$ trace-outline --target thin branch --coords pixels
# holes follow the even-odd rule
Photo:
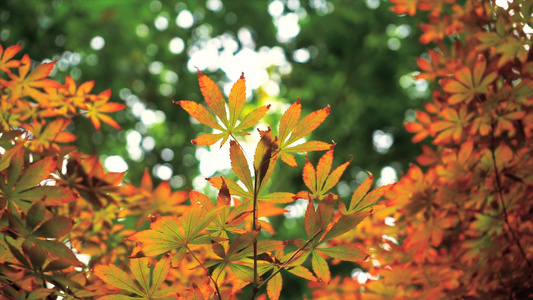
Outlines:
[[[204,270],[208,276],[210,280],[211,280],[215,287],[216,292],[219,300],[222,300],[220,291],[218,285],[211,275],[209,271],[207,269],[199,260],[195,255],[186,244],[185,248],[186,247],[188,251],[198,263]]]
[[[530,268],[532,265],[530,261],[529,261],[523,248],[519,240],[508,219],[508,215],[503,196],[502,188],[502,184],[500,178],[499,170],[498,170],[496,161],[495,152],[494,122],[492,119],[491,126],[491,154],[494,167],[495,171],[496,182],[498,193],[502,207],[503,211],[504,219],[505,222],[523,257],[527,263]]]
[[[254,275],[253,290],[251,298],[253,300],[256,296],[259,290],[258,283],[258,268],[257,264],[258,246],[258,240],[257,235],[253,243],[253,260],[254,264],[253,271]],[[255,171],[254,178],[253,211],[253,222],[252,227],[253,231],[257,231],[256,225],[257,217],[258,188],[258,175]]]
[[[323,232],[322,228],[316,232],[313,237],[312,237],[301,247],[292,254],[282,265],[258,286],[258,290],[260,288],[270,280],[277,274],[282,270],[286,268],[297,256],[300,252],[301,252],[308,246],[310,242],[314,240],[317,236]]]

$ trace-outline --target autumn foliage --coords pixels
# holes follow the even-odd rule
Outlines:
[[[416,77],[434,83],[433,100],[425,104],[425,110],[416,112],[416,119],[405,123],[407,131],[414,133],[413,142],[427,141],[432,144],[422,146],[422,154],[387,195],[389,207],[361,224],[362,230],[355,238],[375,247],[363,269],[369,273],[360,280],[336,277],[329,286],[315,284],[314,295],[316,299],[449,299],[529,299],[533,297],[533,101],[533,57],[531,30],[532,2],[515,0],[505,8],[496,6],[494,1],[465,1],[459,4],[454,1],[392,0],[395,13],[413,15],[421,11],[429,11],[429,23],[420,25],[422,32],[420,42],[434,46],[418,62],[421,72]],[[382,221],[386,217],[392,217],[387,225]]]
[[[515,0],[504,9],[492,1],[418,0],[391,0],[395,14],[427,14],[429,22],[421,25],[421,42],[432,46],[418,62],[418,80],[427,80],[434,87],[432,100],[405,125],[416,143],[424,141],[421,154],[396,184],[372,188],[373,177],[371,173],[347,200],[335,195],[335,187],[351,161],[334,166],[334,144],[309,139],[309,135],[332,113],[329,106],[304,115],[299,98],[282,114],[279,124],[255,129],[271,107],[267,105],[247,110],[244,75],[235,82],[227,100],[212,79],[198,71],[199,84],[205,103],[184,99],[174,102],[211,131],[192,140],[196,147],[228,143],[232,174],[205,179],[218,191],[212,196],[194,190],[172,191],[167,181],[155,186],[146,171],[138,187],[124,181],[124,174],[107,172],[97,157],[76,151],[76,137],[69,129],[74,118],[88,118],[98,131],[103,123],[121,129],[110,114],[126,107],[111,100],[111,92],[92,93],[93,81],[77,85],[68,75],[62,84],[47,77],[56,62],[34,63],[26,54],[19,59],[20,45],[0,47],[0,297],[4,299],[80,298],[125,299],[278,299],[286,287],[283,283],[288,273],[308,281],[314,299],[525,299],[533,297],[533,55],[531,33],[532,1]],[[285,213],[283,206],[298,199],[308,202],[304,217],[305,235],[293,240],[277,240],[277,229],[267,218]],[[271,191],[275,170],[301,166],[305,191]],[[333,272],[331,267],[343,261],[359,269],[347,278]],[[246,153],[241,146],[245,135],[255,137],[255,153]],[[312,151],[326,151],[316,163],[300,155]]]
[[[198,70],[199,84],[207,107],[195,101],[183,100],[175,102],[201,123],[219,132],[200,135],[191,142],[199,146],[229,141],[229,157],[233,174],[225,177],[218,176],[206,179],[218,190],[218,195],[211,198],[198,191],[171,191],[168,181],[154,187],[149,173],[145,172],[139,188],[123,181],[123,173],[106,172],[98,157],[79,153],[74,143],[77,137],[68,130],[74,117],[87,117],[98,131],[102,123],[121,129],[109,114],[125,108],[123,104],[109,102],[111,91],[92,94],[93,82],[77,84],[68,76],[60,83],[48,78],[56,62],[40,63],[31,69],[32,62],[26,54],[19,60],[15,58],[21,45],[0,48],[0,93],[1,99],[0,122],[0,284],[2,297],[8,299],[40,299],[45,297],[123,299],[231,299],[247,293],[248,297],[278,299],[283,288],[283,277],[290,273],[312,282],[331,282],[330,261],[362,262],[369,257],[365,246],[342,238],[353,233],[357,224],[383,207],[376,202],[390,186],[384,186],[369,192],[374,178],[370,175],[349,201],[343,202],[332,192],[350,161],[332,169],[335,144],[313,141],[299,142],[318,127],[330,113],[329,106],[302,116],[302,102],[295,101],[282,116],[275,135],[269,127],[252,131],[270,108],[263,105],[242,117],[246,100],[244,75],[236,82],[226,102],[218,86]],[[327,150],[315,167],[307,158],[303,170],[303,180],[309,191],[273,192],[269,188],[278,160],[296,168],[298,163],[294,153]],[[304,198],[308,203],[305,215],[305,236],[289,241],[276,240],[276,229],[268,221],[268,217],[284,213],[283,205]],[[257,139],[255,154],[245,153],[239,139],[252,133]]]

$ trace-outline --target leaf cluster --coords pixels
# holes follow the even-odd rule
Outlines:
[[[94,85],[92,81],[78,85],[68,76],[63,85],[47,77],[56,62],[42,63],[31,70],[28,54],[19,60],[13,58],[20,49],[18,45],[0,49],[0,93],[2,109],[0,115],[0,228],[0,282],[9,298],[19,299],[51,297],[119,299],[228,299],[248,289],[252,300],[265,291],[270,299],[279,299],[283,286],[285,271],[310,281],[330,282],[331,276],[328,259],[359,263],[369,257],[362,244],[342,242],[340,237],[354,231],[355,227],[373,212],[382,208],[377,201],[390,186],[381,187],[371,192],[372,175],[355,192],[347,208],[337,195],[327,192],[335,187],[350,161],[331,171],[334,145],[314,140],[299,143],[322,123],[330,113],[329,105],[302,117],[302,104],[298,98],[281,117],[276,137],[269,128],[256,130],[257,144],[253,157],[244,151],[239,138],[248,134],[266,114],[270,106],[259,107],[242,117],[246,100],[244,74],[234,85],[226,103],[218,86],[202,72],[198,72],[199,85],[207,106],[188,100],[174,101],[193,117],[216,132],[202,135],[191,142],[199,146],[229,141],[229,158],[235,180],[223,175],[206,179],[219,191],[215,200],[198,191],[171,191],[169,183],[164,181],[155,188],[147,170],[138,188],[124,181],[124,173],[107,172],[97,156],[81,154],[72,143],[78,138],[69,131],[70,119],[80,115],[90,119],[97,130],[103,122],[119,129],[118,123],[107,114],[123,109],[123,104],[109,102],[110,90],[94,95],[90,93]],[[307,158],[302,178],[310,190],[296,193],[269,190],[278,160],[297,168],[297,158],[292,154],[328,150],[319,161],[316,170]],[[304,220],[307,237],[286,241],[275,240],[277,229],[267,219],[285,212],[281,205],[294,202],[298,198],[308,202]]]
[[[351,284],[365,289],[360,298],[379,299],[400,298],[428,299],[467,298],[522,299],[531,295],[533,239],[529,233],[532,226],[531,178],[532,174],[531,139],[533,132],[533,90],[531,52],[531,35],[524,30],[531,21],[531,1],[514,1],[504,8],[491,1],[409,1],[393,0],[393,12],[414,15],[421,11],[429,11],[429,23],[421,25],[422,34],[420,41],[434,46],[418,63],[421,72],[416,78],[435,83],[432,101],[425,104],[425,109],[416,112],[416,120],[405,123],[407,131],[414,133],[413,142],[428,141],[431,145],[422,145],[423,152],[396,185],[386,194],[390,207],[383,210],[389,218],[388,222],[362,224],[360,235],[370,244],[381,243],[381,247],[369,254],[379,263],[365,265],[360,280],[336,278],[335,285],[327,287],[315,285],[313,296],[343,298],[345,294],[337,291]]]

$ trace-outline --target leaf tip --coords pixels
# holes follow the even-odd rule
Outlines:
[[[198,75],[199,78],[203,77],[204,76],[205,76],[203,73],[198,67],[194,66],[196,68]]]

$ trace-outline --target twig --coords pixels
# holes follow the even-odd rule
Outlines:
[[[220,291],[218,285],[211,275],[209,271],[206,268],[199,260],[190,249],[186,244],[185,248],[186,247],[188,251],[198,263],[204,270],[208,276],[210,280],[211,280],[215,287],[216,292],[219,300],[222,300]]]
[[[258,286],[258,290],[260,288],[270,280],[277,274],[282,270],[286,268],[296,257],[296,256],[308,246],[310,242],[314,240],[317,236],[323,232],[322,228],[315,233],[313,237],[308,240],[305,244],[293,253],[282,265],[265,280]]]
[[[519,240],[508,219],[507,211],[503,197],[502,186],[500,179],[499,171],[497,167],[495,153],[494,121],[492,119],[491,124],[491,154],[495,171],[497,189],[501,204],[503,210],[504,220],[510,231],[512,236],[516,243],[523,257],[527,263],[530,268],[532,265],[530,261],[529,261],[523,248]]]
[[[253,243],[253,258],[254,264],[253,271],[254,275],[253,290],[251,298],[253,300],[256,296],[259,290],[258,281],[257,261],[258,247],[258,240],[257,235]],[[258,177],[257,171],[254,177],[253,211],[253,222],[252,227],[253,231],[257,231],[256,224],[257,216],[258,188]]]

